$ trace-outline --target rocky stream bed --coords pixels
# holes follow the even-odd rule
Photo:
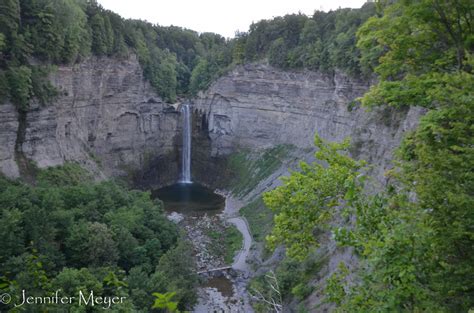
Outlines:
[[[238,216],[239,202],[230,196],[221,194],[226,197],[225,207],[223,212],[213,214],[208,212],[202,213],[183,213],[171,212],[167,217],[185,230],[187,236],[193,245],[198,273],[202,279],[202,283],[198,289],[198,303],[195,307],[193,312],[253,312],[246,289],[250,274],[250,270],[246,261],[250,250],[251,238],[246,221],[242,217]],[[231,264],[224,262],[224,252],[226,248],[223,243],[222,235],[232,223],[242,234],[243,240],[241,250],[237,252]]]

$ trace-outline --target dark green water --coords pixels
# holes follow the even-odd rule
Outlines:
[[[213,214],[219,213],[224,209],[225,203],[224,197],[216,194],[210,189],[198,184],[192,183],[179,183],[159,189],[152,192],[152,196],[158,198],[164,202],[165,210],[169,212],[173,211],[184,214],[202,213]]]

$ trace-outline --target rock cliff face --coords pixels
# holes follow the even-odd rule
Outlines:
[[[116,60],[105,58],[92,58],[82,63],[72,66],[61,66],[51,76],[51,80],[60,92],[59,97],[52,103],[42,106],[33,103],[26,116],[24,138],[19,141],[18,148],[26,158],[32,160],[40,168],[62,164],[66,161],[76,161],[100,175],[113,176],[123,176],[141,169],[147,164],[158,159],[173,160],[165,169],[169,176],[177,175],[178,170],[174,161],[177,157],[176,140],[179,129],[179,115],[175,108],[164,103],[151,88],[143,77],[141,68],[136,58],[132,56],[126,60]],[[10,177],[16,177],[20,174],[15,161],[15,144],[19,127],[17,111],[10,103],[0,105],[0,170]]]
[[[19,124],[18,119],[18,114],[16,109],[11,103],[7,103],[3,104],[0,104],[0,171],[9,177],[19,177],[19,169],[15,160],[15,145],[17,137],[17,133]]]
[[[74,66],[63,66],[51,75],[51,80],[61,93],[58,99],[45,107],[34,103],[25,116],[21,117],[11,103],[0,104],[0,169],[6,176],[17,177],[22,174],[22,164],[26,158],[33,161],[40,167],[59,165],[67,161],[78,162],[101,176],[128,176],[136,185],[146,188],[172,183],[179,177],[182,136],[181,116],[177,107],[163,102],[144,79],[138,61],[133,57],[126,60],[99,59],[95,58]],[[414,128],[423,112],[413,107],[404,111],[383,109],[366,112],[353,101],[369,88],[369,83],[337,73],[331,76],[308,71],[290,72],[281,71],[264,64],[250,64],[238,67],[216,81],[209,89],[191,101],[193,113],[192,124],[192,172],[194,180],[215,187],[224,187],[228,175],[226,164],[228,156],[239,149],[249,149],[256,152],[280,144],[293,144],[305,157],[312,150],[314,133],[332,141],[340,141],[349,136],[352,140],[351,154],[374,165],[372,174],[384,184],[384,173],[391,164],[393,150],[398,146],[404,132]],[[351,264],[356,262],[351,251],[336,249],[334,242],[329,240],[325,245],[331,258],[324,273],[326,277],[335,270],[341,259]],[[253,193],[258,194],[278,184],[278,171],[260,183]],[[321,302],[321,297],[316,291],[308,300],[311,307]],[[315,285],[323,285],[322,280]]]
[[[195,168],[196,175],[201,176],[211,171],[212,164],[205,164],[207,159],[219,158],[240,148],[258,150],[280,144],[292,144],[299,148],[312,148],[313,139],[316,132],[325,139],[338,142],[351,135],[353,146],[351,153],[356,157],[365,159],[376,165],[375,176],[383,181],[383,173],[390,164],[394,148],[398,146],[403,132],[415,126],[421,113],[419,109],[412,108],[403,112],[397,112],[386,109],[367,113],[353,101],[367,91],[369,86],[368,82],[350,78],[341,73],[330,76],[308,71],[296,72],[281,71],[264,64],[251,64],[238,67],[215,82],[207,92],[200,95],[194,102],[194,111],[197,127],[202,134],[204,127],[207,131],[207,144],[203,143],[203,136],[195,135],[197,143],[194,147],[195,162],[206,169]],[[206,152],[199,152],[204,145]]]
[[[352,141],[350,152],[353,157],[367,160],[373,166],[370,174],[374,176],[378,182],[384,184],[386,179],[384,173],[391,165],[394,149],[398,147],[404,132],[415,128],[423,111],[417,108],[402,110],[395,110],[380,108],[367,113],[354,100],[368,90],[370,83],[348,77],[341,72],[330,76],[308,71],[296,72],[284,72],[262,64],[252,64],[238,67],[215,82],[207,92],[201,94],[194,102],[195,127],[194,152],[195,175],[198,180],[207,182],[207,177],[218,177],[220,173],[213,173],[219,160],[238,149],[245,148],[255,151],[281,144],[291,144],[300,149],[300,158],[308,158],[308,150],[312,150],[314,134],[317,133],[326,140],[341,141],[347,137],[351,137]],[[339,262],[343,261],[351,270],[357,263],[357,258],[351,249],[339,248],[329,234],[324,234],[321,239],[320,259],[327,258],[327,262],[312,282],[315,290],[305,301],[305,307],[310,308],[318,307],[321,312],[331,311],[331,306],[323,302],[325,281],[338,267]],[[247,203],[265,191],[274,188],[280,184],[278,177],[282,175],[288,175],[287,164],[263,181],[242,200]],[[261,270],[271,268],[282,257],[276,253],[267,261],[263,262],[258,255],[253,256],[252,262]],[[288,306],[296,311],[298,301],[294,300]],[[333,223],[338,226],[341,221],[337,219]],[[289,166],[296,169],[296,163]]]
[[[21,174],[17,164],[18,152],[41,168],[61,164],[67,161],[75,161],[103,176],[124,176],[133,173],[136,184],[143,186],[162,185],[175,181],[179,175],[181,142],[181,117],[178,108],[163,102],[144,79],[137,59],[133,56],[125,60],[94,58],[73,66],[61,66],[51,76],[51,80],[61,93],[53,103],[43,106],[33,103],[23,122],[12,104],[0,104],[0,170],[9,177],[17,177]],[[416,107],[404,112],[392,112],[386,109],[367,113],[352,101],[364,93],[370,85],[366,82],[350,78],[341,73],[330,76],[308,71],[296,72],[285,72],[263,64],[251,64],[238,67],[219,79],[206,91],[193,100],[193,147],[192,157],[193,175],[196,180],[212,185],[218,184],[217,176],[225,177],[226,156],[240,148],[248,148],[256,151],[279,144],[292,144],[299,148],[311,148],[314,134],[318,133],[325,139],[339,141],[348,136],[353,140],[352,154],[376,164],[375,175],[381,180],[404,131],[413,128],[421,113]]]

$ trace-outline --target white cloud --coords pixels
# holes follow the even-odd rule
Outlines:
[[[199,32],[213,32],[221,34],[226,37],[233,37],[236,31],[247,31],[249,26],[252,22],[298,12],[311,16],[315,10],[322,10],[326,11],[343,7],[357,8],[362,6],[365,0],[287,0],[283,1],[259,0],[236,0],[232,1],[218,0],[172,0],[168,1],[140,0],[97,0],[103,7],[117,13],[126,18],[140,19],[165,26],[172,25],[179,26],[195,30]]]

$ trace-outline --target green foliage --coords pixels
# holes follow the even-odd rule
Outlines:
[[[108,22],[107,16],[103,17],[103,16],[99,14],[94,14],[90,19],[90,25],[92,33],[92,50],[95,54],[100,55],[106,55],[111,51],[112,47],[112,40],[111,33],[110,22],[105,23],[106,19]]]
[[[156,298],[152,307],[153,308],[164,309],[168,311],[169,312],[180,312],[177,308],[177,302],[175,302],[171,301],[173,297],[174,297],[176,293],[174,292],[168,292],[163,294],[159,293],[153,293],[153,294]]]
[[[52,281],[53,287],[57,289],[61,288],[64,294],[71,295],[77,295],[79,291],[86,293],[88,293],[92,290],[96,294],[102,294],[103,290],[103,286],[101,282],[97,279],[95,275],[86,268],[77,269],[73,268],[64,268]]]
[[[285,258],[277,267],[275,271],[254,277],[251,281],[249,290],[255,300],[257,294],[263,295],[265,299],[276,298],[275,292],[270,285],[269,274],[275,278],[278,283],[278,288],[281,294],[283,304],[292,300],[292,297],[296,297],[297,300],[301,301],[311,294],[314,288],[311,283],[314,278],[326,263],[327,259],[321,255],[313,253],[303,260],[299,261],[293,259]],[[273,310],[266,304],[256,300],[253,305],[257,312],[268,312]]]
[[[266,178],[279,168],[290,155],[290,151],[293,149],[293,145],[279,145],[258,152],[258,155],[245,150],[230,156],[229,161],[229,167],[234,177],[235,177],[231,183],[231,189],[235,195],[243,196],[247,194],[257,186],[259,182]]]
[[[177,76],[176,71],[177,63],[176,58],[172,55],[168,53],[164,53],[164,55],[157,56],[155,63],[151,67],[152,74],[149,78],[152,84],[156,87],[158,91],[167,101],[172,102],[176,102]]]
[[[231,225],[225,229],[224,236],[224,243],[225,249],[224,260],[226,264],[232,264],[235,256],[238,251],[242,248],[243,237],[239,230],[235,226]]]
[[[298,69],[305,68],[313,70],[319,70],[330,73],[336,69],[340,69],[352,75],[371,74],[360,63],[360,52],[356,45],[356,32],[358,27],[371,16],[375,14],[375,4],[367,3],[360,9],[343,9],[327,12],[316,11],[312,17],[300,14],[287,15],[283,17],[277,17],[271,20],[263,20],[251,25],[248,33],[241,34],[236,40],[234,55],[234,63],[240,63],[244,61],[252,61],[267,57],[270,64],[285,69]]]
[[[326,282],[326,286],[325,290],[326,296],[325,301],[332,302],[337,305],[341,305],[342,301],[346,296],[345,285],[346,285],[345,280],[350,271],[342,261],[338,266],[338,270],[329,277]]]
[[[55,99],[58,94],[57,90],[51,83],[48,78],[48,74],[52,71],[51,67],[34,66],[32,67],[31,80],[31,85],[33,96],[38,100],[41,105],[46,105],[50,102]]]
[[[6,241],[0,252],[0,265],[5,281],[10,282],[1,288],[19,296],[23,288],[34,295],[41,296],[53,293],[59,289],[73,296],[80,290],[87,291],[94,290],[96,295],[111,295],[124,296],[130,300],[119,309],[123,311],[149,307],[153,304],[152,291],[158,291],[157,286],[167,287],[166,291],[176,291],[180,307],[187,308],[195,301],[194,288],[197,281],[189,248],[180,241],[177,227],[166,219],[160,206],[151,200],[148,193],[127,190],[112,182],[93,182],[88,174],[75,164],[66,164],[65,166],[39,170],[36,187],[30,186],[0,177],[0,234]],[[138,285],[135,279],[138,273],[142,275]]]
[[[433,1],[401,1],[388,4],[382,16],[370,18],[358,31],[358,45],[362,54],[362,69],[368,71],[375,70],[380,79],[361,100],[363,105],[370,107],[385,104],[395,107],[418,105],[431,109],[421,118],[418,128],[404,139],[398,153],[398,166],[388,173],[394,184],[369,197],[363,191],[363,180],[359,173],[361,164],[323,145],[317,159],[328,164],[303,165],[300,173],[292,173],[283,185],[265,196],[266,205],[276,211],[275,228],[269,239],[276,244],[286,243],[289,255],[300,258],[317,245],[317,227],[330,218],[329,211],[339,212],[349,220],[355,220],[354,226],[332,229],[338,245],[354,247],[360,258],[360,264],[356,279],[349,286],[347,282],[348,270],[344,265],[327,280],[327,301],[335,303],[339,312],[465,312],[474,306],[473,287],[474,259],[472,228],[474,223],[473,206],[474,131],[472,117],[474,113],[472,64],[472,4],[468,1],[443,2]],[[339,38],[343,44],[346,38],[342,34]]]
[[[260,313],[267,312],[279,312],[283,311],[283,297],[284,295],[280,287],[280,282],[279,277],[275,274],[273,270],[269,270],[268,272],[252,280],[249,288],[249,292],[251,296],[254,301],[253,306],[256,312]]]
[[[278,39],[274,41],[271,45],[269,49],[268,58],[270,64],[277,67],[286,68],[287,66],[287,58],[288,52],[283,38],[278,38]]]
[[[468,1],[443,2],[435,1],[401,2],[388,6],[381,17],[370,19],[359,31],[359,45],[366,60],[381,78],[361,100],[364,105],[373,106],[385,103],[397,107],[405,105],[420,105],[431,109],[421,120],[418,128],[404,139],[398,155],[400,161],[399,168],[391,173],[400,183],[394,194],[389,187],[388,193],[360,203],[356,210],[357,226],[354,232],[345,232],[345,243],[356,246],[366,259],[369,272],[362,276],[364,282],[352,289],[341,305],[342,310],[349,307],[362,311],[384,308],[407,311],[455,312],[466,311],[474,305],[472,293],[473,251],[472,225],[474,221],[472,193],[474,189],[472,171],[474,165],[472,116],[474,112],[472,62],[472,4]]]
[[[332,145],[333,151],[316,139],[320,151],[316,159],[326,161],[327,168],[316,163],[309,171],[309,165],[302,165],[302,173],[292,173],[282,186],[265,195],[268,204],[287,214],[281,220],[275,219],[274,242],[287,244],[289,256],[299,259],[318,244],[314,228],[319,226],[317,214],[323,214],[326,210],[337,207],[344,216],[354,215],[356,222],[355,227],[334,229],[335,238],[340,245],[354,247],[361,258],[358,284],[346,286],[347,267],[343,266],[327,280],[326,301],[337,303],[339,312],[415,311],[450,312],[464,311],[473,306],[470,283],[473,270],[471,225],[474,219],[471,208],[473,204],[471,195],[473,178],[470,169],[473,165],[471,112],[461,105],[432,111],[422,118],[419,129],[405,139],[400,152],[401,164],[399,170],[392,173],[400,185],[397,189],[390,187],[385,191],[370,197],[363,193],[363,181],[359,173],[361,164],[338,152],[339,145]],[[417,195],[416,199],[411,199],[413,194]],[[299,293],[299,289],[295,287],[294,292]]]
[[[358,30],[358,46],[361,50],[365,66],[373,68],[380,78],[379,82],[362,99],[362,103],[367,106],[379,105],[385,103],[396,106],[409,105],[419,105],[429,107],[438,106],[438,97],[449,94],[444,91],[459,86],[458,82],[466,77],[455,77],[471,70],[470,60],[473,47],[473,23],[471,13],[473,4],[469,1],[433,1],[417,1],[412,3],[404,1],[388,6],[381,17],[372,17]]]
[[[360,283],[348,287],[345,281],[348,271],[344,266],[327,281],[327,301],[337,303],[341,312],[415,311],[456,312],[466,310],[473,306],[470,283],[474,264],[471,251],[473,238],[469,229],[474,219],[471,208],[472,204],[473,176],[470,170],[473,166],[471,106],[460,105],[441,108],[430,112],[421,120],[419,128],[404,140],[400,153],[401,163],[399,170],[392,173],[400,185],[395,193],[393,187],[379,194],[369,197],[363,193],[363,180],[359,173],[361,164],[338,152],[344,145],[333,144],[329,145],[316,138],[318,148],[317,159],[325,162],[325,166],[315,163],[311,165],[303,164],[301,172],[295,172],[285,179],[282,186],[265,195],[266,204],[276,211],[275,227],[269,239],[275,244],[286,244],[288,255],[298,260],[304,258],[308,251],[317,245],[317,229],[337,211],[355,216],[356,223],[354,228],[334,228],[335,238],[340,245],[353,246],[361,257]],[[292,290],[297,294],[306,294],[297,284]],[[417,195],[415,200],[411,199],[412,193]]]
[[[92,179],[92,175],[84,169],[79,165],[75,163],[65,163],[64,165],[55,167],[49,167],[39,172],[37,176],[37,181],[38,185],[51,186],[59,187],[62,186],[75,186],[84,183],[88,182]]]
[[[175,248],[168,251],[160,260],[155,270],[155,272],[150,278],[150,284],[153,290],[162,293],[176,292],[175,299],[179,304],[178,307],[181,311],[191,307],[197,302],[196,292],[196,288],[198,280],[195,267],[191,253],[192,249],[189,243],[184,242],[180,242]]]
[[[144,75],[165,101],[175,102],[179,96],[195,95],[198,91],[207,89],[213,81],[234,65],[266,58],[272,65],[283,68],[306,68],[328,72],[338,68],[354,75],[360,74],[359,51],[355,45],[355,32],[358,26],[374,13],[374,4],[368,4],[359,10],[343,9],[327,13],[317,12],[311,18],[301,14],[288,15],[252,24],[248,33],[241,33],[233,40],[228,40],[217,34],[196,32],[174,26],[163,27],[136,20],[125,20],[113,12],[105,10],[96,1],[6,0],[0,6],[0,70],[13,73],[5,96],[18,104],[22,110],[26,110],[30,99],[35,96],[43,103],[49,102],[50,86],[34,79],[30,82],[26,71],[16,69],[23,66],[32,69],[30,59],[49,64],[69,64],[83,60],[91,55],[127,58],[131,52],[136,54],[142,66]],[[42,76],[42,81],[47,82],[46,71]]]
[[[190,94],[195,95],[198,91],[207,89],[214,80],[224,73],[232,62],[232,46],[224,44],[226,42],[221,42],[221,38],[218,38],[212,41],[217,41],[217,43],[213,44],[205,57],[199,58],[197,64],[192,71],[189,84],[189,88]]]
[[[30,68],[26,66],[22,66],[18,67],[10,67],[7,73],[7,78],[9,85],[9,92],[15,105],[17,106],[18,110],[24,111],[28,108],[29,101],[32,95],[32,80],[31,78],[32,72]]]
[[[5,88],[2,98],[8,97],[9,96],[19,111],[27,111],[29,104],[31,98],[35,97],[43,105],[52,100],[57,94],[56,90],[47,79],[48,69],[44,67],[34,66],[35,67],[22,65],[18,67],[11,67],[0,78],[0,82]]]
[[[226,264],[232,264],[235,256],[238,251],[242,248],[242,235],[235,226],[231,224],[231,225],[221,227],[216,229],[215,226],[211,226],[205,230],[205,234],[211,239],[209,246],[211,254],[217,257],[222,257]]]
[[[256,242],[264,242],[266,236],[270,233],[273,226],[273,219],[274,215],[272,211],[266,207],[263,201],[262,197],[259,197],[244,207],[239,210],[240,214],[245,217],[249,225],[251,234],[253,238]]]
[[[313,290],[313,287],[308,285],[305,283],[298,283],[296,286],[291,289],[291,293],[299,300],[303,300],[311,294]]]
[[[31,60],[41,64],[70,64],[85,59],[91,55],[127,58],[131,52],[137,54],[145,76],[160,95],[168,102],[175,102],[178,96],[188,95],[191,75],[200,58],[208,59],[210,65],[206,70],[205,79],[200,81],[198,86],[194,82],[193,93],[197,92],[199,88],[206,88],[232,61],[231,46],[219,35],[206,33],[202,34],[176,27],[160,27],[143,21],[125,20],[113,12],[105,10],[95,1],[86,1],[64,0],[59,1],[43,0],[7,0],[0,3],[0,71],[8,73],[8,79],[4,80],[0,74],[1,87],[5,84],[7,88],[2,90],[2,98],[9,98],[18,105],[21,110],[27,110],[29,101],[35,96],[42,103],[47,103],[55,94],[47,79],[47,71],[36,72],[41,76],[36,75]]]
[[[195,68],[193,69],[190,80],[190,86],[189,86],[191,93],[196,93],[200,90],[205,90],[209,85],[211,81],[209,67],[208,63],[206,59],[200,59]]]
[[[319,246],[315,234],[324,230],[334,211],[346,201],[350,201],[354,194],[360,188],[359,183],[358,170],[363,163],[355,161],[349,157],[340,153],[348,148],[349,144],[347,140],[340,144],[324,142],[320,137],[315,135],[315,145],[320,150],[315,153],[315,157],[325,165],[317,162],[310,164],[301,161],[299,172],[293,171],[289,177],[282,177],[283,185],[271,191],[264,194],[265,205],[275,212],[274,221],[275,225],[267,240],[273,248],[278,244],[285,244],[287,248],[287,255],[293,258],[304,259],[308,254],[312,246]]]

